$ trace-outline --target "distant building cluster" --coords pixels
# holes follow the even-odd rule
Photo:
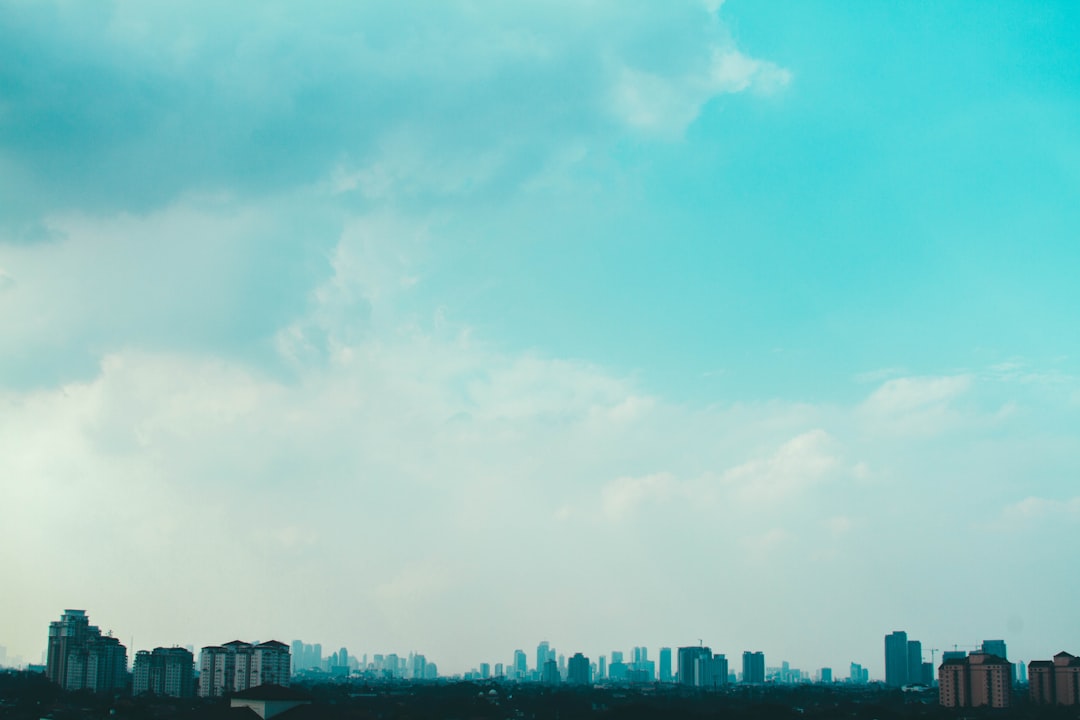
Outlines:
[[[892,687],[901,687],[917,685],[930,686],[934,683],[933,662],[923,662],[922,643],[916,640],[910,640],[905,631],[895,631],[885,637],[885,684]]]
[[[369,681],[432,681],[439,678],[437,666],[420,653],[351,656],[344,646],[324,657],[321,645],[294,641],[291,647],[275,640],[260,642],[235,641],[201,648],[197,671],[192,646],[137,651],[129,675],[126,648],[115,638],[92,625],[84,610],[67,609],[49,627],[46,665],[40,669],[62,689],[107,692],[131,690],[132,694],[182,698],[231,696],[265,704],[284,702],[282,692],[294,676],[309,680],[354,678]],[[811,682],[811,674],[783,662],[778,666],[767,666],[763,651],[743,651],[740,666],[730,667],[728,657],[704,645],[660,648],[658,663],[650,658],[646,646],[636,646],[628,655],[619,650],[598,657],[595,663],[579,651],[568,658],[544,640],[538,644],[533,665],[524,650],[517,649],[509,663],[481,663],[463,679],[574,685],[644,685],[659,682],[714,691],[732,685],[793,684]],[[1080,658],[1063,651],[1051,659],[1012,664],[1004,640],[986,640],[970,653],[958,649],[943,652],[935,678],[933,660],[936,649],[929,650],[931,662],[924,661],[922,643],[909,638],[904,630],[885,635],[885,686],[923,694],[937,685],[940,705],[951,708],[1009,708],[1015,703],[1016,689],[1030,679],[1028,692],[1033,705],[1080,706]],[[846,682],[851,685],[870,684],[869,671],[861,664],[852,662]],[[823,667],[813,676],[817,683],[834,684],[833,669]],[[260,688],[279,688],[274,691],[250,693]]]

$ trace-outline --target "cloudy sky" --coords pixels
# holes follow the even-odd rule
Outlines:
[[[732,656],[752,648],[809,670],[858,662],[883,675],[883,635],[901,628],[935,649],[1005,637],[1015,661],[1080,651],[1075,562],[1080,545],[1080,41],[1080,4],[715,1],[711,2],[317,2],[79,2],[2,0],[0,33],[0,645],[37,662],[50,621],[72,606],[137,648],[246,639],[301,639],[362,653],[423,651],[447,673],[503,660],[546,639],[564,653],[705,643]]]

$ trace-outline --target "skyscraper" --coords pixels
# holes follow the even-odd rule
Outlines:
[[[885,680],[887,685],[894,687],[901,687],[907,684],[908,661],[909,655],[907,633],[903,631],[895,631],[885,637]]]
[[[678,681],[680,685],[693,686],[702,686],[705,682],[703,663],[711,659],[712,653],[710,648],[701,646],[687,646],[678,648]]]
[[[255,645],[237,640],[221,646],[209,646],[202,648],[200,662],[199,695],[203,697],[219,697],[228,693],[237,692],[268,683],[288,686],[291,673],[291,661],[289,647],[283,643],[272,640]]]
[[[527,664],[527,657],[524,651],[520,649],[516,649],[514,655],[514,678],[520,681],[525,679],[528,673]]]
[[[47,652],[46,676],[66,690],[78,690],[87,689],[97,692],[104,692],[124,687],[126,683],[127,663],[126,648],[114,637],[102,635],[98,627],[90,625],[85,610],[66,609],[59,620],[50,622]]]
[[[906,684],[931,684],[924,681],[923,674],[922,651],[921,642],[916,640],[909,640],[907,645],[908,651],[907,659]]]
[[[939,669],[939,701],[942,706],[954,708],[975,707],[1008,708],[1011,704],[1011,691],[1012,667],[1007,661],[994,655],[980,652],[975,652],[966,657],[947,660],[943,662]]]
[[[672,652],[670,647],[661,647],[660,654],[659,680],[663,683],[668,683],[672,682]]]
[[[590,666],[589,659],[579,652],[574,654],[569,660],[568,667],[567,680],[569,684],[578,685],[586,685],[590,684]]]
[[[132,693],[136,696],[147,693],[159,696],[186,698],[194,696],[194,659],[192,653],[183,647],[165,648],[159,647],[151,651],[140,651],[136,653],[133,669],[133,678]]]
[[[536,670],[538,675],[542,674],[544,666],[548,659],[554,659],[554,655],[551,649],[548,641],[543,641],[538,644],[536,652]]]
[[[743,669],[743,682],[753,684],[763,684],[765,681],[765,658],[763,652],[759,651],[744,651],[742,659]]]

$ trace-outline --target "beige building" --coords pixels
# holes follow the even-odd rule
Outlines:
[[[1032,702],[1036,704],[1072,706],[1080,705],[1080,659],[1064,651],[1057,654],[1052,661],[1030,661],[1028,668],[1030,695]]]
[[[939,699],[942,706],[954,708],[979,707],[1006,708],[1011,706],[1011,693],[1012,665],[1005,659],[988,653],[978,652],[965,657],[945,660],[939,668]]]
[[[284,686],[288,685],[291,674],[291,657],[289,648],[286,644],[272,640],[255,645],[237,640],[221,646],[210,646],[202,648],[200,662],[199,695],[203,697],[219,697],[269,683]]]

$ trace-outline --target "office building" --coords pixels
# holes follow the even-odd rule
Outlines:
[[[748,651],[744,651],[742,658],[743,668],[743,683],[754,684],[763,684],[765,681],[765,658],[763,652],[758,651],[754,652]]]
[[[702,669],[702,679],[701,686],[716,689],[726,686],[728,684],[729,672],[729,663],[724,654],[716,654],[709,658],[699,658],[698,662]]]
[[[931,685],[932,683],[929,678],[924,678],[923,673],[922,650],[921,642],[916,640],[909,640],[907,646],[908,650],[907,657],[906,684],[911,685],[920,684]]]
[[[558,667],[558,662],[554,659],[547,659],[543,665],[541,673],[541,682],[549,685],[559,684],[561,679]]]
[[[984,640],[981,647],[981,652],[993,655],[1003,659],[1008,659],[1007,653],[1006,642],[1000,639],[998,640]]]
[[[208,646],[201,649],[200,663],[199,696],[204,697],[218,697],[268,683],[284,686],[289,684],[291,672],[291,662],[289,646],[273,640],[256,645],[237,640],[221,646]]]
[[[1030,698],[1033,703],[1043,705],[1076,706],[1080,705],[1080,658],[1063,651],[1054,656],[1053,661],[1033,661],[1028,664],[1028,674]]]
[[[850,664],[849,673],[849,683],[863,685],[869,683],[869,671],[860,664],[854,662]]]
[[[977,707],[1008,708],[1011,704],[1012,668],[1007,659],[981,652],[974,652],[964,658],[945,660],[939,668],[939,699],[942,706],[952,708],[973,708]]]
[[[825,684],[831,684],[833,681],[833,677],[832,668],[821,668],[819,675],[819,679],[820,683]]]
[[[543,641],[538,644],[536,652],[536,672],[541,676],[546,662],[555,659],[555,653],[548,641]]]
[[[179,647],[167,648],[158,647],[151,651],[140,651],[136,653],[133,668],[132,694],[136,696],[146,694],[179,698],[189,698],[195,695],[194,668],[194,656],[188,649]]]
[[[892,687],[901,687],[908,684],[909,648],[907,633],[903,631],[895,631],[885,637],[885,683]]]
[[[671,683],[673,679],[672,670],[672,651],[670,647],[663,647],[660,649],[659,662],[659,680],[663,683]]]
[[[516,680],[521,681],[525,679],[528,673],[526,653],[522,649],[517,649],[514,654],[513,671],[512,675]]]
[[[97,692],[106,692],[123,688],[127,682],[127,662],[126,649],[117,639],[107,635],[103,636],[99,628],[91,625],[84,610],[66,609],[60,620],[50,622],[47,651],[46,676],[65,690],[78,690],[87,689]]]
[[[678,648],[678,684],[689,686],[701,686],[705,683],[703,663],[712,657],[711,648],[700,646],[688,646]]]
[[[579,652],[574,654],[569,660],[567,678],[568,683],[574,685],[590,685],[590,664],[589,659]]]

